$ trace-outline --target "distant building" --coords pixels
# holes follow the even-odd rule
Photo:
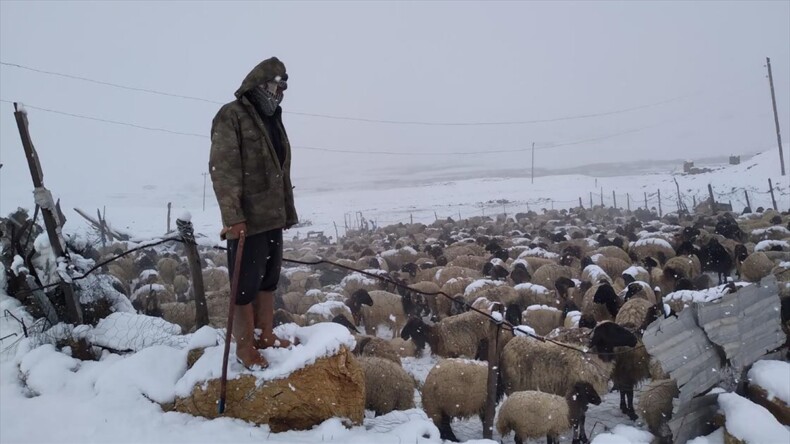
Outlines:
[[[694,162],[692,161],[685,161],[683,165],[683,169],[684,173],[690,173],[692,169],[694,166]]]
[[[740,156],[729,156],[729,164],[732,165],[739,165],[741,161],[740,158]]]

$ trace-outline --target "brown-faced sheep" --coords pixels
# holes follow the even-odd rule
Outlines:
[[[369,356],[363,356],[356,359],[364,371],[365,383],[365,408],[374,411],[377,417],[395,410],[406,410],[414,407],[414,399],[415,381],[402,367],[386,359]]]
[[[433,325],[428,325],[419,318],[411,318],[404,327],[401,333],[401,339],[411,339],[415,344],[418,350],[423,350],[426,344],[430,345],[432,352],[439,356],[447,358],[461,357],[472,358],[476,356],[481,342],[488,337],[488,318],[474,311],[468,312],[446,318]]]
[[[668,422],[672,419],[673,402],[672,400],[679,395],[679,391],[676,382],[670,379],[656,380],[647,385],[640,395],[638,406],[638,410],[648,427],[649,431],[657,437],[660,444],[668,444],[672,443],[672,433],[668,426]]]
[[[451,419],[456,418],[467,418],[478,416],[482,419],[484,413],[487,395],[487,366],[485,362],[456,359],[442,359],[429,371],[422,389],[422,397],[423,407],[427,415],[439,429],[442,440],[458,441],[451,427]]]
[[[512,394],[504,401],[499,411],[496,423],[497,430],[503,437],[508,435],[511,431],[515,432],[515,444],[521,444],[528,439],[546,436],[547,444],[553,444],[558,442],[559,436],[568,430],[573,429],[573,442],[588,442],[585,430],[585,414],[589,404],[601,405],[601,399],[596,389],[590,384],[586,382],[576,382],[568,392],[563,396],[537,391],[520,391]]]

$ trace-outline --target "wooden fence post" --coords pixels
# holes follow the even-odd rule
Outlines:
[[[582,199],[583,198],[579,197],[579,208],[583,208]]]
[[[660,189],[659,188],[657,194],[658,202],[659,218],[663,217],[662,216],[662,206]]]
[[[604,207],[603,193],[603,189],[601,186],[600,194],[600,198],[601,206]]]
[[[106,243],[105,226],[103,219],[102,219],[100,210],[97,207],[97,217],[99,221],[100,227],[99,225],[100,237],[102,243],[102,247],[105,248],[106,247]]]
[[[487,394],[484,414],[483,419],[483,439],[492,439],[495,413],[497,388],[499,365],[499,350],[498,339],[502,323],[489,322],[488,347],[488,353]],[[497,312],[503,319],[503,307],[501,303],[496,303],[492,309],[492,313]]]
[[[333,223],[335,230],[336,234],[336,238],[335,240],[337,244],[339,241],[339,235],[337,226],[336,222],[333,221]]]
[[[745,188],[744,191],[747,206],[751,211],[751,206],[749,197],[748,192]]]
[[[696,210],[697,205],[696,200],[696,196],[694,195],[692,195],[693,205],[693,210]]]
[[[773,207],[775,211],[778,211],[778,207],[776,202],[773,188],[771,179],[770,178],[768,179],[769,185],[769,190],[771,195],[772,203]]]
[[[715,212],[716,210],[716,204],[711,184],[708,184],[709,197],[709,201],[711,212]]]
[[[167,229],[166,233],[170,233],[171,229],[171,202],[168,202],[167,207]]]
[[[630,205],[630,193],[627,193],[627,211],[631,212]]]
[[[68,258],[65,253],[63,240],[61,234],[59,217],[50,192],[44,186],[41,166],[29,132],[29,124],[26,112],[18,109],[18,104],[14,102],[14,114],[34,186],[35,203],[40,206],[50,244],[55,257],[68,264]],[[72,285],[64,280],[60,275],[59,287],[64,295],[68,322],[75,324],[83,324],[82,309],[78,297],[75,293]]]
[[[648,207],[647,193],[645,191],[644,194],[644,207],[646,211],[649,210]]]
[[[590,209],[592,209],[594,205],[593,204],[592,192],[591,191],[589,195]]]
[[[209,319],[204,287],[201,262],[194,236],[194,231],[193,226],[190,220],[183,220],[177,217],[176,226],[184,243],[188,263],[192,280],[192,286],[195,300],[196,320],[196,330],[202,327],[209,324]]]
[[[613,208],[617,208],[616,195],[614,188],[612,192],[613,196]]]

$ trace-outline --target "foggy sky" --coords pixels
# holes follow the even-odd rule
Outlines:
[[[409,179],[408,171],[530,168],[530,143],[538,145],[537,166],[550,169],[614,160],[696,158],[777,149],[765,63],[771,56],[781,125],[786,141],[790,135],[790,2],[435,2],[424,3],[376,2],[234,3],[148,2],[0,2],[0,60],[108,82],[227,102],[248,71],[263,59],[276,54],[287,66],[290,82],[283,104],[285,125],[294,148],[292,172],[297,191],[338,186],[389,175]],[[84,120],[30,109],[31,133],[42,160],[46,185],[76,205],[83,201],[94,204],[136,193],[177,200],[200,192],[208,162],[209,140]],[[208,136],[212,119],[220,105],[130,91],[1,66],[0,98],[59,111]],[[32,206],[30,181],[10,103],[0,103],[0,213],[4,215],[19,205]],[[615,111],[646,105],[652,106],[607,116],[523,125],[402,125],[336,120],[287,114],[291,111],[384,120],[461,123],[542,120]],[[402,156],[321,152],[299,147],[316,147],[332,150],[443,153],[527,150],[519,152],[476,155]],[[550,148],[554,144],[605,138],[599,141]]]

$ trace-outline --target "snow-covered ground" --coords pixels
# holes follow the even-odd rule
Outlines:
[[[9,316],[0,315],[0,418],[0,442],[257,442],[418,443],[439,442],[437,431],[419,408],[375,418],[367,417],[364,426],[346,429],[339,420],[331,420],[310,431],[273,434],[266,428],[227,418],[208,420],[174,412],[164,412],[154,401],[165,401],[175,396],[177,382],[184,377],[183,352],[194,338],[176,337],[160,342],[133,335],[139,342],[131,345],[140,352],[124,357],[108,354],[99,362],[82,362],[56,351],[52,346],[39,346],[21,338],[21,326]],[[691,205],[693,195],[698,202],[706,198],[709,183],[720,201],[731,201],[737,212],[745,205],[744,190],[749,190],[752,206],[771,207],[770,196],[766,193],[768,177],[773,178],[777,202],[782,209],[790,208],[790,183],[779,175],[773,150],[756,156],[737,166],[727,166],[710,173],[697,175],[639,174],[596,178],[580,175],[537,177],[533,185],[526,177],[458,179],[441,182],[413,181],[407,175],[382,187],[353,186],[296,191],[296,201],[302,220],[311,220],[314,225],[289,231],[302,237],[309,231],[318,230],[334,236],[336,223],[341,237],[346,219],[356,223],[356,212],[381,225],[399,222],[429,222],[439,218],[515,212],[576,206],[580,197],[586,207],[592,191],[594,203],[599,204],[601,188],[606,206],[612,205],[612,190],[616,192],[618,206],[625,207],[628,193],[632,208],[644,205],[644,193],[648,193],[648,206],[658,207],[656,191],[660,189],[664,213],[676,210],[676,178],[686,205]],[[174,217],[186,209],[191,210],[197,231],[206,234],[208,241],[217,241],[219,214],[214,200],[209,195],[206,211],[200,211],[200,199],[185,198],[181,201],[161,190],[149,190],[144,194],[117,195],[108,200],[94,190],[81,195],[60,195],[68,218],[66,233],[89,230],[82,220],[68,208],[83,205],[87,211],[107,204],[107,219],[117,226],[140,238],[161,236],[165,232],[166,201],[174,201]],[[649,442],[650,438],[641,422],[634,423],[618,412],[616,392],[605,395],[603,404],[591,408],[587,427],[595,426],[595,443]],[[434,358],[404,359],[404,367],[421,382],[435,363]],[[460,439],[474,440],[483,435],[478,418],[453,423]],[[0,311],[8,310],[31,326],[33,322],[12,298],[0,294]],[[747,412],[755,407],[731,397],[726,405],[734,410]],[[720,432],[696,442],[713,443],[724,440]],[[102,328],[77,333],[90,334],[102,336]],[[784,396],[783,387],[768,387],[779,396]],[[158,334],[168,336],[167,326],[161,325]],[[774,430],[777,436],[788,430],[780,426]],[[24,188],[12,191],[24,196]],[[364,174],[355,179],[364,184]],[[502,442],[512,444],[512,435]]]

